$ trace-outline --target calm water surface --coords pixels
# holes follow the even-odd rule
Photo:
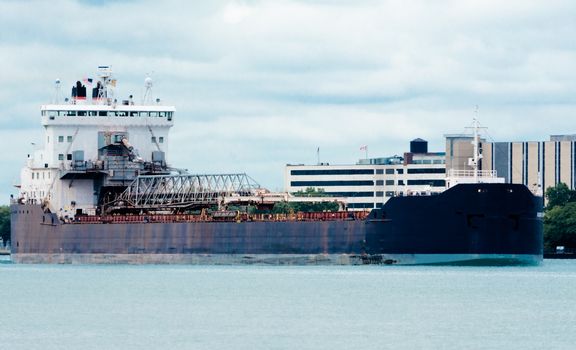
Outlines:
[[[576,349],[576,261],[547,261],[540,267],[395,267],[391,266],[323,267],[115,266],[73,266],[0,264],[0,349]]]

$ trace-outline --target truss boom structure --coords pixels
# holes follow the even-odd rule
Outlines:
[[[205,174],[199,175],[149,175],[139,176],[113,201],[112,206],[118,208],[122,207],[136,209],[170,209],[203,207],[220,204],[224,198],[231,196],[254,196],[261,187],[251,178],[243,174],[215,174],[209,175]]]

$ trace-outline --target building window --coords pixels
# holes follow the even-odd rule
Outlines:
[[[394,197],[395,195],[393,191],[386,191],[385,193],[386,197]]]
[[[398,180],[398,185],[404,185],[404,180]]]
[[[64,142],[64,136],[58,136],[58,142],[60,143]]]
[[[382,197],[384,196],[384,192],[380,191],[377,191],[376,193],[376,197]]]
[[[351,197],[355,198],[360,197],[374,197],[374,192],[325,192],[324,194],[328,196],[337,197]]]
[[[388,174],[394,174],[394,169],[386,169],[385,173]]]
[[[376,186],[382,186],[384,185],[384,181],[382,180],[376,180]]]
[[[444,187],[445,185],[445,180],[439,180],[433,179],[435,180],[408,180],[407,183],[409,186],[412,185],[426,185],[434,187]]]
[[[413,169],[408,169],[407,172],[409,174],[441,174],[445,173],[445,169],[443,168],[411,168]]]
[[[403,169],[397,169],[397,174],[403,174],[404,173]]]
[[[337,175],[374,175],[374,169],[323,169],[321,170],[291,170],[291,175]]]
[[[72,160],[72,154],[67,154],[67,160],[70,160],[68,161]]]
[[[163,137],[159,137],[159,143],[163,143],[164,142],[164,138]]]
[[[394,185],[394,180],[386,180],[385,183],[387,186]]]
[[[376,169],[376,174],[383,174],[384,172],[384,170],[382,169]]]
[[[64,155],[63,154],[59,154],[58,156],[58,160],[64,160]]]
[[[156,137],[154,136],[151,137],[151,142],[154,143],[156,143]]]
[[[338,181],[291,181],[290,185],[294,187],[314,187],[335,186],[374,186],[374,181],[349,180],[343,180]]]
[[[72,136],[67,136],[67,142],[70,142],[68,143],[72,142],[73,138]]]

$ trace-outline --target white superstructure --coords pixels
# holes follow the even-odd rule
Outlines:
[[[60,213],[64,217],[71,217],[80,212],[90,213],[96,210],[104,188],[112,192],[117,185],[124,185],[142,173],[167,173],[165,156],[167,152],[169,131],[173,124],[175,108],[161,104],[159,99],[151,101],[152,81],[146,78],[146,100],[142,99],[145,103],[138,104],[131,95],[125,99],[118,99],[116,88],[116,81],[109,66],[100,66],[98,80],[87,79],[75,83],[70,97],[61,102],[60,80],[56,81],[55,102],[41,106],[41,122],[45,130],[42,147],[29,156],[21,172],[20,201],[42,204],[51,211]]]

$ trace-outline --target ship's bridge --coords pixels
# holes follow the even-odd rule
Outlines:
[[[144,125],[172,126],[175,110],[174,106],[156,105],[139,105],[121,104],[117,105],[79,104],[54,104],[50,105],[43,105],[41,108],[42,126],[57,125]]]

